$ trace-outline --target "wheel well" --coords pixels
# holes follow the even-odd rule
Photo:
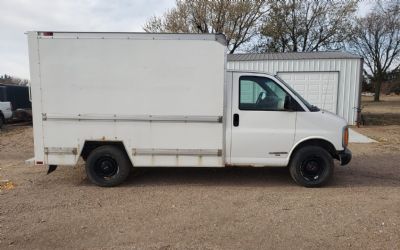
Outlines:
[[[303,147],[308,146],[318,146],[323,148],[332,155],[333,158],[338,159],[337,151],[336,150],[332,143],[331,143],[328,141],[321,139],[311,139],[302,142],[296,146],[291,155],[291,159],[296,152],[298,150]]]
[[[87,158],[92,151],[97,148],[101,146],[106,146],[106,145],[110,146],[114,146],[118,148],[125,153],[128,157],[129,159],[129,156],[124,145],[122,141],[85,141],[81,154],[82,158],[86,161]]]

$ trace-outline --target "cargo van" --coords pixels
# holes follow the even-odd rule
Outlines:
[[[226,71],[226,40],[223,34],[169,34],[135,33],[53,32],[32,31],[27,33],[28,37],[34,138],[34,158],[30,161],[37,165],[48,165],[51,172],[59,165],[75,165],[81,156],[86,163],[86,172],[89,179],[99,186],[115,186],[121,184],[135,167],[231,167],[235,166],[266,167],[288,167],[295,182],[306,187],[320,186],[328,182],[333,174],[335,158],[344,166],[351,160],[351,152],[347,149],[348,139],[348,128],[345,120],[310,104],[279,77],[255,72]]]

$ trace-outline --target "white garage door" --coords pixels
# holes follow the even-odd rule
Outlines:
[[[338,72],[283,72],[278,74],[283,80],[289,84],[311,104],[318,106],[320,108],[336,113],[337,104],[338,96]]]

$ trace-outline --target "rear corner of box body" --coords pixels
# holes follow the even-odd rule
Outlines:
[[[35,162],[44,162],[44,151],[43,132],[42,109],[42,97],[40,73],[40,55],[37,32],[29,31],[31,32],[27,32],[28,46],[29,57],[30,73],[30,82],[32,105],[33,133],[34,141],[34,158]]]

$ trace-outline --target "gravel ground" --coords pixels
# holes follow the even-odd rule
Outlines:
[[[32,131],[30,127],[8,126],[4,131],[0,131],[0,180],[10,180],[0,184],[0,249],[180,249],[400,249],[400,126],[370,127],[355,130],[370,136],[380,142],[372,144],[350,144],[354,157],[348,167],[336,167],[334,181],[328,186],[316,190],[295,186],[286,169],[250,168],[215,169],[146,169],[131,177],[126,184],[115,188],[102,188],[92,185],[86,178],[82,163],[75,167],[61,167],[48,176],[45,168],[24,165],[24,160],[33,156],[32,147]]]

